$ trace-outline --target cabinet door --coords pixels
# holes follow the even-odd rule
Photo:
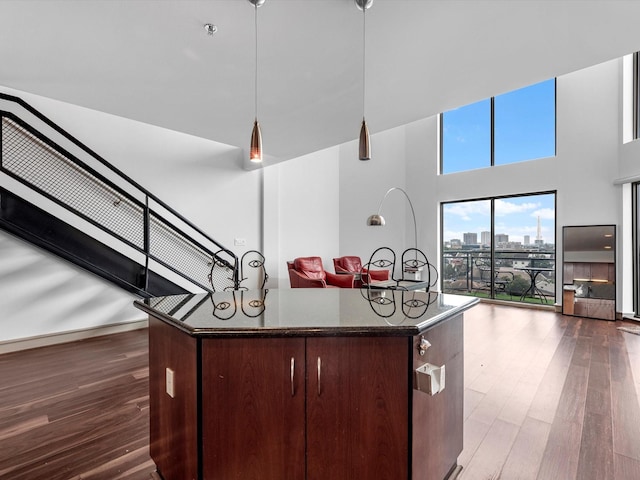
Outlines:
[[[605,263],[591,263],[591,279],[594,280],[607,281],[609,274],[608,269],[609,271],[609,264]]]
[[[564,284],[568,284],[573,283],[574,277],[574,264],[572,263],[564,263],[563,266],[563,282]]]
[[[577,262],[579,263],[574,263],[574,278],[577,282],[578,280],[585,281],[590,280],[591,276],[591,264],[587,263]]]
[[[413,351],[414,369],[428,363],[438,366],[445,366],[446,376],[445,389],[432,396],[418,390],[413,391],[413,437],[412,473],[414,479],[444,479],[455,466],[463,448],[464,398],[464,330],[463,315],[459,314],[427,331],[423,336],[431,345],[423,356],[419,354],[420,336],[415,339]]]
[[[611,263],[609,264],[608,265],[608,281],[611,283],[615,283],[616,279],[615,278],[615,264]]]
[[[316,337],[307,339],[307,479],[312,480],[352,480],[357,478],[383,480],[403,480],[408,478],[409,440],[409,380],[411,371],[409,351],[410,339],[405,337]]]
[[[300,480],[305,478],[305,421],[304,338],[241,338],[235,339],[202,339],[202,439],[203,475],[204,479],[237,480],[257,479],[266,480]]]

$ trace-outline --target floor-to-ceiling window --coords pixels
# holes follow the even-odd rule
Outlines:
[[[556,265],[555,234],[555,192],[543,192],[539,193],[442,203],[442,223],[441,230],[442,260],[441,288],[443,292],[463,294],[504,300],[546,304],[555,304],[555,269]]]

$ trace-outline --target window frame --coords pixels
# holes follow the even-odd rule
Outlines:
[[[632,185],[632,237],[633,259],[632,265],[633,287],[633,307],[635,317],[640,317],[640,216],[640,207],[637,202],[640,202],[640,182],[637,182]]]
[[[470,202],[485,201],[490,201],[490,232],[491,237],[490,258],[491,269],[495,268],[496,262],[495,223],[495,204],[497,200],[516,198],[529,197],[541,195],[554,195],[554,222],[553,235],[554,257],[556,284],[557,285],[558,267],[557,240],[558,236],[557,232],[558,230],[557,217],[558,209],[557,204],[558,194],[557,190],[549,190],[547,191],[542,191],[474,198],[455,200],[451,200],[440,202],[439,241],[439,247],[440,255],[439,262],[441,271],[443,271],[445,254],[444,249],[444,236],[445,206],[447,205]],[[490,295],[490,299],[496,299],[495,282],[494,275],[491,275]],[[444,291],[444,275],[439,275],[439,287],[440,291]],[[557,287],[554,296],[557,295]],[[518,300],[512,300],[518,304]]]
[[[640,138],[640,52],[635,52],[633,55],[633,126],[633,139],[635,140]]]

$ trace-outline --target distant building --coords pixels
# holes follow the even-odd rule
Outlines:
[[[496,234],[495,237],[495,244],[497,245],[501,244],[505,244],[509,242],[509,236],[506,234]]]
[[[530,237],[529,235],[525,235],[524,238],[524,245],[530,245]]]
[[[463,234],[463,243],[466,245],[478,244],[477,237],[477,233],[468,232]]]
[[[458,248],[458,249],[462,247],[462,243],[460,239],[451,239],[450,242],[450,247],[453,248]]]
[[[483,231],[482,233],[481,231],[481,243],[488,246],[491,245],[491,232],[487,231]]]

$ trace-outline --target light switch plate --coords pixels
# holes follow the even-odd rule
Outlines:
[[[171,368],[166,368],[166,392],[170,397],[174,398],[175,393],[174,388],[174,372]]]

